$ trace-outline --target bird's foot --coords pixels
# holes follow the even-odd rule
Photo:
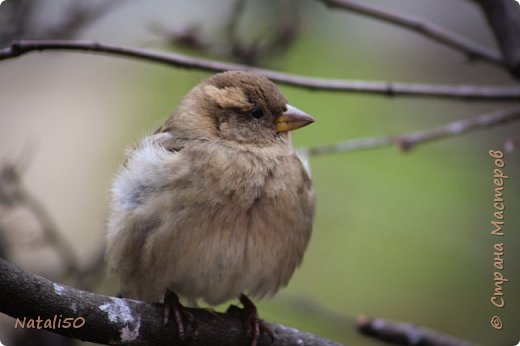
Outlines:
[[[274,340],[274,335],[272,331],[270,326],[264,321],[259,318],[256,306],[254,304],[245,294],[241,294],[239,299],[244,308],[238,310],[238,308],[232,305],[228,311],[230,313],[239,313],[245,328],[250,334],[252,339],[251,346],[257,346],[261,333],[266,333],[270,338],[272,343]]]
[[[164,324],[166,325],[170,319],[173,314],[177,327],[178,335],[180,340],[185,340],[186,336],[186,327],[194,323],[195,319],[191,312],[190,312],[180,303],[179,298],[175,293],[167,289],[164,296]]]

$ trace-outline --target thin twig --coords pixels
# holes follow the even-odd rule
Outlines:
[[[94,245],[94,251],[87,262],[87,263],[80,267],[75,274],[75,283],[76,287],[85,290],[89,291],[93,289],[100,282],[103,277],[105,273],[105,237],[103,232],[102,235],[97,242],[98,245]]]
[[[363,316],[357,318],[357,329],[362,333],[380,340],[400,345],[414,345],[437,346],[477,346],[474,344],[430,329],[407,323],[403,323],[378,319],[374,319]]]
[[[278,300],[287,303],[289,306],[290,310],[302,316],[312,316],[318,320],[323,321],[329,326],[334,326],[343,331],[347,327],[352,327],[355,323],[355,318],[335,309],[327,307],[315,299],[309,296],[290,294],[283,294]]]
[[[79,2],[73,3],[68,7],[63,16],[64,19],[59,23],[44,29],[40,29],[33,35],[39,38],[66,39],[70,39],[76,37],[78,33],[110,13],[114,9],[123,4],[124,0],[112,0],[102,2],[97,5],[95,5]]]
[[[313,90],[322,90],[379,94],[390,96],[401,95],[428,97],[438,97],[462,99],[499,100],[520,101],[520,87],[515,86],[501,87],[463,85],[459,86],[401,83],[322,79],[289,74],[237,64],[228,63],[192,57],[175,53],[168,53],[99,43],[87,41],[65,40],[46,40],[36,41],[15,41],[8,47],[0,50],[0,60],[11,59],[34,51],[51,50],[63,50],[95,52],[134,58],[185,68],[216,72],[228,70],[242,70],[260,73],[278,83]]]
[[[229,12],[227,22],[225,26],[225,31],[228,42],[229,40],[233,44],[238,44],[237,31],[238,26],[241,19],[243,15],[246,3],[246,0],[234,0],[231,8]]]
[[[35,1],[29,0],[20,0],[16,1],[10,1],[5,3],[1,8],[2,14],[0,17],[0,45],[4,45],[7,44],[14,39],[19,38],[31,30],[31,20],[35,11],[35,7],[38,5]]]
[[[64,238],[55,221],[42,203],[25,188],[22,179],[20,165],[18,161],[16,165],[5,161],[5,163],[0,163],[0,206],[4,206],[11,209],[16,207],[25,208],[34,216],[42,232],[42,243],[51,247],[61,257],[61,262],[65,268],[62,274],[64,278],[71,278],[77,287],[88,290],[93,288],[95,284],[99,281],[104,271],[104,238],[99,240],[92,257],[90,261],[84,265],[80,265],[74,250],[70,243]],[[4,242],[2,234],[7,232],[0,226],[0,251]]]
[[[365,316],[359,316],[354,318],[343,313],[327,307],[321,304],[317,301],[309,297],[293,295],[284,295],[282,298],[290,304],[290,308],[302,315],[307,315],[316,317],[328,325],[334,325],[343,330],[352,326],[359,332],[381,340],[388,341],[400,345],[448,346],[472,346],[470,342],[453,337],[436,330],[409,324],[379,319],[372,319]]]
[[[511,138],[504,142],[503,147],[505,151],[511,153],[516,150],[517,150],[520,145],[520,136],[516,136],[512,138]]]
[[[170,45],[177,47],[182,47],[190,49],[206,56],[216,57],[251,66],[259,66],[269,60],[274,60],[279,54],[288,50],[296,39],[299,27],[299,9],[294,0],[283,0],[276,2],[265,2],[261,5],[268,7],[275,6],[275,15],[267,21],[261,21],[264,30],[254,38],[246,39],[240,35],[243,30],[240,25],[241,21],[245,14],[247,6],[247,0],[234,0],[231,4],[222,27],[224,39],[211,43],[203,35],[200,29],[202,25],[198,23],[190,23],[170,30],[158,23],[151,24],[150,29],[156,34],[160,35]],[[244,29],[250,31],[253,26],[248,24]]]
[[[18,39],[24,37],[30,37],[33,39],[70,39],[76,36],[78,33],[105,16],[120,5],[127,0],[114,0],[106,1],[96,4],[76,1],[67,6],[61,15],[62,19],[56,23],[48,23],[45,21],[37,25],[35,23],[39,22],[35,16],[35,5],[39,5],[35,1],[19,0],[17,1],[8,1],[2,8],[2,12],[4,8],[11,13],[7,14],[5,23],[0,23],[0,44],[7,44],[14,39]]]
[[[253,65],[257,63],[259,56],[258,46],[255,42],[251,44],[243,43],[239,37],[238,32],[240,21],[244,15],[247,2],[246,0],[235,0],[232,4],[224,28],[227,45],[228,54],[238,62]]]
[[[303,150],[309,155],[314,156],[337,153],[342,153],[366,149],[372,149],[391,146],[395,146],[404,151],[408,151],[423,143],[482,129],[514,121],[520,119],[520,108],[510,108],[512,109],[501,110],[465,119],[450,123],[442,127],[421,131],[399,135],[364,138],[346,141],[331,145],[311,147]]]
[[[65,274],[69,275],[75,272],[78,266],[76,256],[74,250],[67,240],[63,237],[53,219],[41,202],[24,190],[20,190],[19,199],[19,203],[27,207],[37,219],[44,235],[45,240],[55,248],[62,258],[62,261],[65,266]]]
[[[151,32],[159,36],[166,41],[168,45],[179,47],[187,48],[204,54],[208,52],[210,46],[200,34],[200,28],[197,24],[191,23],[179,27],[172,30],[159,23],[152,23],[148,25]]]
[[[513,76],[520,80],[520,40],[518,40],[520,33],[520,8],[518,1],[504,0],[472,0],[478,4],[486,17],[504,57],[505,63]]]
[[[462,52],[471,59],[480,59],[495,64],[504,65],[504,59],[499,51],[485,47],[465,37],[445,29],[444,28],[422,18],[406,15],[381,8],[355,0],[319,0],[328,6],[332,7],[345,9],[359,14],[371,17],[414,31],[435,41]]]
[[[246,0],[235,0],[230,10],[225,27],[226,40],[229,52],[229,56],[239,63],[254,66],[258,66],[261,62],[267,58],[272,59],[278,54],[288,49],[294,41],[297,35],[299,25],[298,14],[298,7],[290,0],[273,2],[277,8],[276,14],[263,32],[250,42],[245,42],[240,39],[238,34],[240,21],[244,14],[246,6]]]
[[[62,259],[62,262],[65,267],[65,275],[70,275],[78,270],[78,262],[74,250],[67,240],[61,234],[54,220],[42,203],[28,192],[23,186],[18,169],[14,164],[4,163],[0,168],[0,203],[10,206],[19,206],[27,208],[35,217],[42,231],[44,240],[51,245]]]

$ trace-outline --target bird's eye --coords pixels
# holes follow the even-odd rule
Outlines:
[[[258,119],[262,117],[264,113],[263,113],[262,109],[258,108],[259,107],[254,107],[251,111],[251,113],[250,113],[253,118]]]

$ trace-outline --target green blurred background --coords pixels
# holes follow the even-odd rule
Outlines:
[[[382,345],[351,329],[357,314],[410,322],[435,329],[483,345],[514,346],[520,338],[520,274],[519,151],[505,154],[506,173],[510,178],[505,187],[506,211],[505,237],[490,236],[493,207],[492,159],[488,155],[489,149],[499,149],[506,140],[519,134],[520,124],[513,124],[422,145],[408,154],[389,148],[314,157],[310,161],[318,202],[313,236],[303,264],[285,290],[259,303],[261,317],[297,328],[350,345]],[[83,262],[91,258],[102,236],[111,179],[124,157],[124,150],[158,127],[187,91],[210,74],[103,56],[55,52],[39,53],[0,63],[0,158],[27,161],[26,186],[46,204]],[[301,28],[297,39],[287,52],[266,63],[267,68],[316,77],[432,83],[511,85],[517,83],[506,71],[482,62],[468,62],[463,55],[410,32],[340,10],[330,10],[318,1],[300,1]],[[507,103],[376,96],[348,93],[315,92],[281,86],[291,103],[317,118],[316,123],[292,135],[296,146],[317,146],[360,137],[396,134],[435,127],[460,119],[514,105]],[[84,30],[79,38],[146,48],[166,49],[164,43],[147,28],[155,22],[172,28],[191,23],[201,24],[202,33],[218,41],[231,1],[129,1]],[[481,12],[470,1],[436,0],[365,1],[423,17],[485,45],[496,46]],[[49,250],[29,251],[33,225],[26,220],[20,232],[10,235],[11,260],[36,273],[52,276],[59,266],[58,259]],[[505,274],[511,281],[504,286],[506,306],[499,310],[489,302],[493,292],[493,243],[505,242]],[[273,2],[250,1],[240,25],[244,38],[273,18]],[[66,1],[53,1],[41,8],[43,20],[53,20]],[[98,286],[99,293],[115,294],[118,287],[113,282]],[[16,225],[24,216],[2,215],[2,225]],[[496,331],[489,323],[493,314],[502,317],[504,328]],[[277,12],[278,21],[286,14]]]

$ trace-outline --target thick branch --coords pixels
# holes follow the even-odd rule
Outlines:
[[[355,0],[320,0],[328,6],[332,7],[345,9],[363,15],[367,16],[399,26],[416,32],[437,42],[462,52],[471,59],[479,59],[498,64],[503,64],[504,62],[500,52],[490,48],[484,47],[473,41],[465,37],[449,31],[433,23],[427,21],[421,18],[405,15],[384,9]]]
[[[44,278],[26,272],[5,260],[0,259],[0,311],[17,319],[19,328],[24,320],[26,329],[31,319],[36,329],[39,319],[41,328],[69,337],[104,344],[153,345],[180,345],[180,341],[176,333],[175,321],[171,320],[167,326],[163,324],[164,312],[162,304],[153,304],[132,300],[116,298],[100,295],[60,285]],[[194,327],[188,328],[185,342],[182,345],[248,345],[251,341],[243,327],[239,317],[229,314],[219,313],[203,309],[189,309],[195,320]],[[338,344],[295,329],[272,323],[275,341],[272,345],[269,336],[261,335],[258,346],[279,345],[337,346]],[[71,318],[70,322],[75,322],[79,328],[63,328],[66,318]],[[54,325],[44,326],[55,321]],[[17,325],[13,321],[13,328]]]
[[[0,50],[0,60],[11,59],[33,51],[50,50],[66,50],[95,52],[134,58],[166,64],[172,66],[216,72],[228,70],[244,70],[258,72],[278,83],[314,90],[341,91],[380,94],[391,96],[398,95],[421,96],[466,99],[493,100],[520,100],[520,86],[500,87],[464,85],[459,86],[404,83],[376,82],[345,80],[321,79],[289,74],[237,64],[228,63],[192,57],[174,53],[166,53],[141,49],[137,49],[85,41],[43,40],[41,41],[15,41],[8,47]]]
[[[412,324],[395,322],[379,319],[373,319],[362,316],[357,319],[357,327],[360,332],[380,340],[401,345],[445,346],[476,346],[468,341],[461,340],[451,336],[426,328],[417,326]]]
[[[402,150],[406,151],[410,150],[423,143],[444,138],[459,135],[468,132],[491,127],[510,122],[520,119],[520,108],[512,108],[465,119],[450,123],[442,127],[400,135],[365,138],[351,140],[338,143],[333,145],[312,147],[305,150],[307,154],[311,156],[354,151],[365,149],[372,149],[391,146],[396,146]]]

